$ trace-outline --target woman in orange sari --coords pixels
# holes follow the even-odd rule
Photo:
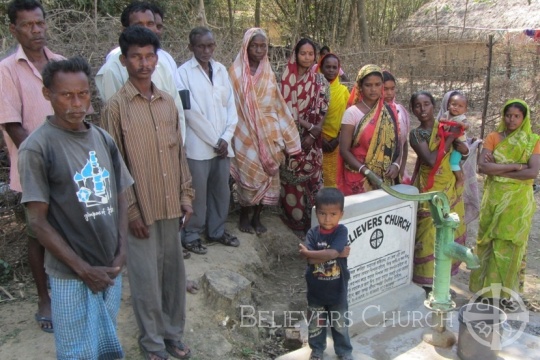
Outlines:
[[[345,112],[342,122],[340,140],[340,157],[338,161],[337,186],[346,196],[367,192],[375,188],[364,175],[368,168],[389,185],[393,185],[400,169],[399,126],[392,110],[384,103],[383,90],[383,76],[382,71],[378,66],[369,64],[361,68],[358,74],[355,87],[349,101],[353,104]]]
[[[279,167],[285,160],[285,154],[292,155],[300,153],[300,139],[295,123],[279,90],[275,75],[268,60],[268,38],[261,28],[252,28],[245,33],[242,48],[229,70],[231,80],[235,94],[239,120],[232,141],[235,156],[231,161],[231,174],[236,181],[238,198],[241,207],[239,223],[239,231],[261,234],[268,230],[261,222],[260,217],[263,205],[278,205],[280,189]],[[250,210],[253,210],[253,217],[249,220]]]
[[[310,72],[315,60],[315,45],[308,39],[301,39],[296,46],[292,55],[282,76],[281,85],[281,91],[289,109],[293,116],[301,139],[302,147],[302,152],[299,156],[289,159],[287,167],[282,167],[280,175],[281,179],[281,196],[282,220],[301,238],[311,228],[311,210],[314,205],[315,195],[322,186],[322,127],[328,107],[329,97],[329,88],[328,83],[322,74]]]

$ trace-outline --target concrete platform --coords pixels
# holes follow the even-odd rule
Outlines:
[[[412,311],[398,312],[388,312],[384,314],[386,321],[378,326],[370,329],[352,338],[352,343],[354,350],[353,354],[356,360],[388,360],[392,359],[403,360],[413,359],[420,360],[459,359],[457,355],[457,344],[449,348],[438,348],[426,343],[422,339],[423,333],[429,329],[429,310],[422,306]],[[524,333],[513,342],[504,347],[498,354],[497,360],[514,360],[540,359],[540,338]],[[277,358],[277,360],[308,360],[311,352],[308,346]],[[448,319],[447,325],[449,330],[458,338],[459,329],[458,314],[455,310]],[[334,354],[332,341],[329,337],[327,349],[324,354],[326,360],[336,360],[339,358]],[[503,334],[502,343],[507,339],[508,334]]]

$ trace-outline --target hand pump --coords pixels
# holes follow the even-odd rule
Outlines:
[[[456,305],[451,299],[450,292],[450,283],[452,259],[457,259],[466,263],[468,269],[475,269],[480,267],[479,259],[469,248],[454,242],[454,230],[459,226],[460,220],[456,213],[451,213],[448,199],[445,193],[441,191],[435,191],[414,195],[400,193],[384,183],[379,177],[369,170],[365,170],[365,175],[372,184],[377,186],[394,197],[404,200],[413,201],[428,201],[436,232],[434,251],[434,269],[433,288],[423,305],[434,311],[432,320],[434,325],[431,331],[424,334],[423,340],[433,345],[445,347],[453,345],[456,339],[452,333],[446,330],[445,319],[446,313],[455,309]]]

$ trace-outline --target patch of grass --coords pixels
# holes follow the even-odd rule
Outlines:
[[[244,347],[241,349],[241,353],[243,357],[249,357],[255,354],[255,350],[254,350],[250,348]]]
[[[5,334],[0,335],[0,346],[4,344],[8,341],[12,339],[16,339],[18,336],[22,331],[22,329],[18,328],[17,328]]]

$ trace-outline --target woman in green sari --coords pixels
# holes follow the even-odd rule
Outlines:
[[[539,172],[540,166],[540,147],[539,136],[532,133],[529,107],[524,101],[515,99],[507,102],[502,111],[502,118],[497,130],[487,136],[478,164],[480,172],[488,175],[484,185],[484,192],[481,204],[477,245],[475,251],[480,259],[481,267],[471,272],[469,287],[471,291],[477,292],[494,284],[500,284],[504,288],[517,292],[523,292],[523,273],[528,239],[533,217],[536,207],[532,185]],[[488,290],[482,292],[482,296],[488,298],[499,296],[505,299],[510,299],[512,295],[505,291],[500,294]]]

